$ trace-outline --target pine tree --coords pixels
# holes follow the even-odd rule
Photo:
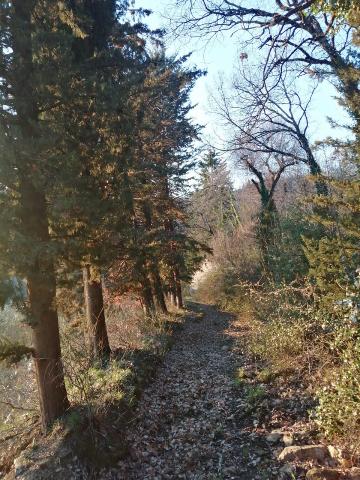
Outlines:
[[[322,297],[322,303],[326,305],[328,311],[334,312],[334,302],[342,299],[348,295],[359,295],[357,278],[357,272],[360,256],[359,240],[360,196],[359,168],[360,162],[360,108],[358,83],[360,76],[360,66],[358,54],[355,49],[351,54],[351,61],[346,65],[338,65],[339,81],[338,89],[342,95],[340,101],[347,108],[353,119],[353,129],[355,140],[344,145],[344,149],[348,150],[350,160],[353,164],[353,177],[341,179],[333,177],[328,179],[332,194],[328,198],[314,197],[314,214],[312,220],[322,227],[323,235],[320,240],[305,238],[305,251],[311,268],[310,272],[315,280]],[[354,26],[353,42],[355,47],[360,45],[359,39],[360,13],[353,2],[320,2],[320,9],[334,9],[338,15],[343,16],[345,21]]]
[[[194,227],[203,232],[203,234],[198,234],[198,239],[203,242],[208,241],[218,230],[229,231],[234,229],[239,222],[238,214],[234,189],[230,174],[225,162],[221,160],[215,152],[210,150],[199,163],[200,169],[200,180],[199,185],[196,190],[192,195],[191,202],[191,214]]]
[[[310,274],[316,280],[316,284],[322,297],[322,303],[332,310],[336,302],[355,292],[357,288],[357,271],[360,259],[360,249],[359,245],[360,235],[360,205],[359,201],[360,195],[360,182],[354,179],[340,180],[333,179],[329,182],[332,188],[332,194],[326,199],[316,197],[314,201],[316,207],[326,208],[332,212],[331,216],[314,215],[312,220],[323,227],[323,234],[320,240],[305,238],[305,252],[310,265]]]
[[[152,87],[151,100],[146,121],[150,128],[144,132],[146,136],[143,142],[146,146],[145,160],[150,161],[152,165],[152,183],[148,195],[148,204],[151,205],[153,234],[156,234],[157,248],[151,253],[153,269],[156,275],[162,267],[165,290],[169,293],[173,303],[179,308],[183,308],[181,281],[189,279],[185,260],[187,251],[198,248],[193,240],[188,238],[184,227],[185,213],[185,206],[183,197],[186,184],[186,175],[193,165],[193,161],[190,148],[198,135],[198,126],[192,124],[187,116],[191,108],[189,101],[189,94],[197,78],[202,75],[202,71],[187,69],[183,66],[188,57],[177,59],[166,57],[164,51],[160,51],[151,59],[150,70],[148,75],[150,86],[156,78],[156,88]]]
[[[85,308],[87,323],[86,336],[90,354],[95,359],[105,361],[111,352],[106,331],[105,310],[103,301],[102,278],[103,274],[118,254],[119,243],[126,243],[125,238],[127,234],[130,213],[127,209],[126,190],[124,180],[129,164],[127,159],[133,118],[127,112],[130,97],[141,79],[142,64],[146,59],[143,40],[139,35],[148,31],[142,24],[130,25],[125,19],[127,2],[120,3],[109,0],[101,3],[89,0],[73,3],[72,15],[80,20],[79,24],[83,35],[71,43],[72,63],[72,74],[69,86],[70,95],[63,92],[65,100],[61,107],[53,114],[58,122],[63,123],[66,130],[64,148],[73,153],[73,162],[60,173],[54,198],[57,209],[53,227],[59,239],[63,239],[64,259],[68,264],[68,268],[83,268]]]
[[[0,173],[2,213],[2,269],[26,278],[28,291],[28,318],[33,334],[33,351],[39,395],[42,422],[44,429],[56,418],[64,413],[69,405],[66,392],[62,365],[56,299],[55,249],[50,235],[49,172],[58,159],[56,144],[58,132],[52,123],[44,120],[44,111],[58,100],[50,86],[56,83],[57,72],[53,67],[60,62],[66,63],[66,39],[75,33],[71,30],[64,36],[57,33],[58,5],[51,2],[38,2],[34,0],[14,0],[2,4],[1,9],[1,105],[1,142],[3,147]]]
[[[196,70],[188,70],[183,67],[186,58],[177,60],[166,57],[162,50],[150,57],[144,76],[144,83],[133,102],[133,109],[135,116],[135,127],[133,131],[133,146],[131,150],[131,176],[127,176],[128,184],[129,200],[131,204],[134,247],[127,249],[126,263],[132,275],[123,278],[123,288],[137,291],[147,312],[151,312],[157,306],[160,311],[165,311],[164,292],[171,292],[177,304],[182,305],[181,281],[184,277],[183,249],[189,248],[189,243],[184,231],[180,231],[184,216],[184,203],[182,199],[186,174],[193,164],[189,148],[197,135],[197,127],[192,125],[187,116],[190,109],[189,94],[196,78],[202,73]]]
[[[199,164],[200,170],[200,174],[203,180],[205,180],[208,178],[209,174],[213,173],[220,165],[221,164],[221,160],[219,156],[214,149],[210,149],[205,155],[203,159],[200,160]]]

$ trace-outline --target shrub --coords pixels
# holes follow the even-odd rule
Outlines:
[[[256,358],[265,363],[270,370],[270,375],[293,370],[298,373],[310,372],[322,362],[321,357],[326,357],[326,333],[316,317],[314,305],[312,301],[312,292],[311,287],[290,285],[265,289],[260,285],[248,285],[244,284],[242,294],[243,304],[241,313],[243,317],[245,309],[248,318],[252,318],[250,324],[250,331],[245,342],[246,349]],[[248,294],[244,293],[247,288]]]
[[[128,383],[131,377],[131,371],[119,360],[113,358],[105,368],[100,365],[93,364],[89,358],[85,346],[81,344],[73,338],[71,342],[67,341],[67,346],[64,351],[64,365],[66,378],[66,382],[69,398],[74,405],[85,405],[88,410],[93,414],[97,414],[99,410],[107,408],[109,405],[122,400],[125,395],[125,384]]]
[[[32,359],[30,359],[31,351],[30,328],[24,324],[25,316],[9,303],[4,308],[0,310],[0,326],[1,330],[0,343],[0,430],[7,431],[17,425],[26,425],[25,418],[36,415],[38,409],[36,399],[36,382]]]
[[[296,366],[298,357],[303,355],[306,350],[306,328],[309,327],[298,322],[291,323],[278,319],[269,323],[261,325],[250,339],[248,344],[251,352],[257,357],[270,363],[273,369],[277,370],[281,370],[292,366]]]
[[[349,342],[346,349],[340,354],[339,361],[339,366],[333,370],[331,380],[322,387],[318,392],[319,404],[314,415],[320,428],[328,438],[339,438],[347,441],[348,446],[352,443],[352,448],[355,452],[360,453],[360,442],[358,434],[360,429],[360,338],[356,338]]]
[[[168,346],[167,318],[162,316],[146,317],[140,308],[123,308],[119,305],[112,304],[107,310],[107,325],[113,356],[106,367],[95,364],[89,356],[82,329],[77,324],[62,322],[62,349],[66,383],[69,397],[72,404],[84,406],[91,417],[105,410],[112,404],[123,401],[128,404],[132,402],[137,383],[135,376],[141,374],[136,370],[138,357],[162,355]]]
[[[252,404],[257,403],[264,399],[266,395],[266,391],[265,388],[260,385],[247,385],[245,388],[245,399],[247,403]]]
[[[119,359],[111,359],[109,363],[105,368],[100,365],[94,364],[89,356],[84,339],[83,333],[73,326],[63,328],[62,341],[63,359],[66,383],[69,398],[72,404],[85,406],[88,411],[90,416],[97,415],[102,409],[106,409],[109,405],[122,400],[125,395],[125,384],[130,382],[131,373],[126,364]]]

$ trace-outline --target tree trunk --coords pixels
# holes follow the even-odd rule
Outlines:
[[[356,66],[351,64],[345,60],[323,31],[319,22],[313,15],[311,15],[305,18],[306,28],[311,35],[318,40],[319,43],[329,57],[334,72],[337,76],[341,86],[337,88],[344,96],[346,101],[346,105],[353,117],[356,123],[355,132],[359,136],[360,112],[360,108],[359,71]]]
[[[154,298],[153,298],[151,286],[150,282],[147,277],[143,277],[142,281],[141,282],[142,287],[141,294],[141,300],[144,312],[146,316],[150,316],[154,314],[155,310]]]
[[[42,425],[44,430],[57,418],[64,414],[69,406],[64,380],[64,375],[62,363],[58,319],[56,308],[56,281],[53,260],[47,248],[50,242],[48,229],[46,205],[44,196],[35,190],[31,183],[23,180],[20,185],[22,213],[22,224],[29,240],[37,245],[42,245],[46,248],[37,252],[31,264],[27,278],[30,305],[35,367],[38,389]]]
[[[154,291],[155,302],[157,309],[161,312],[166,314],[167,310],[164,293],[163,291],[161,279],[158,270],[156,266],[154,266],[152,270],[152,275],[151,273],[153,287]]]
[[[19,160],[19,201],[21,222],[20,227],[22,235],[29,245],[28,262],[25,266],[25,274],[28,284],[29,298],[33,339],[34,357],[42,425],[44,430],[57,418],[64,414],[69,406],[65,385],[61,354],[58,318],[56,308],[56,280],[52,254],[51,255],[47,208],[45,194],[39,187],[35,187],[32,178],[36,171],[36,159],[30,154],[25,154],[25,149],[21,149],[17,154]],[[13,43],[14,66],[13,91],[16,119],[23,141],[27,142],[29,149],[40,140],[37,137],[38,111],[34,86],[34,71],[32,45],[32,15],[35,1],[13,0],[14,11],[11,21],[11,31]]]
[[[171,286],[169,289],[168,296],[169,301],[171,305],[175,307],[177,306],[176,291],[175,286]]]
[[[321,179],[321,173],[322,175],[321,169],[319,165],[316,161],[312,154],[313,153],[308,154],[308,159],[309,167],[311,175],[315,178],[315,185],[316,191],[318,195],[323,195],[328,196],[329,192],[328,187],[325,181]]]
[[[274,272],[274,254],[276,258],[279,239],[279,220],[277,208],[274,199],[264,191],[263,192],[261,198],[261,208],[259,216],[259,224],[257,234],[262,260],[264,272],[266,275],[272,277]]]
[[[174,270],[174,280],[175,284],[176,300],[176,306],[181,309],[183,308],[183,303],[182,290],[180,278],[179,271],[177,267],[175,267]]]
[[[108,338],[105,317],[102,286],[100,279],[92,279],[89,264],[83,268],[84,291],[87,329],[87,338],[90,357],[105,363],[109,359],[111,351]]]
[[[153,288],[153,296],[154,304],[157,310],[163,313],[167,313],[167,310],[161,280],[156,262],[156,260],[152,261],[151,260],[144,264],[147,265],[150,272],[151,283]],[[142,208],[145,221],[146,230],[151,231],[152,225],[152,212],[151,205],[148,201],[144,201]]]
[[[28,278],[29,295],[32,314],[34,318],[34,323],[32,327],[33,337],[34,359],[38,389],[42,425],[45,432],[55,419],[63,415],[69,407],[64,380],[64,375],[61,357],[61,352],[58,319],[57,313],[54,308],[55,296],[55,279],[52,271],[44,275],[38,265],[34,265],[34,269],[32,273]]]

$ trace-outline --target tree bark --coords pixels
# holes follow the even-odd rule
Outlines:
[[[89,353],[92,359],[107,362],[111,353],[106,326],[104,306],[102,286],[100,279],[91,279],[90,265],[86,265],[83,269],[84,291],[87,329],[87,338]]]
[[[53,258],[49,247],[50,241],[47,206],[45,192],[31,179],[36,171],[36,158],[23,148],[17,153],[18,159],[19,187],[20,229],[29,246],[29,250],[24,272],[27,279],[29,297],[30,323],[32,330],[34,357],[42,425],[44,430],[57,418],[64,414],[69,406],[65,385],[62,361],[58,320],[56,308],[56,279]],[[27,145],[29,152],[38,139],[38,111],[34,89],[34,74],[32,43],[32,15],[35,2],[31,0],[13,0],[14,13],[11,22],[12,46],[14,59],[13,92],[17,123],[21,133],[20,137]]]
[[[305,25],[306,29],[319,43],[329,57],[334,73],[336,74],[341,83],[341,88],[339,89],[344,95],[348,107],[356,123],[355,131],[359,134],[358,130],[360,121],[360,98],[359,81],[360,73],[356,66],[351,64],[345,60],[323,31],[318,21],[314,16],[310,15],[309,17],[305,17]]]
[[[310,147],[307,142],[307,154],[309,169],[311,174],[315,179],[315,185],[316,191],[318,195],[323,195],[328,196],[329,193],[327,184],[321,177],[322,173],[320,165],[317,162],[312,152]]]
[[[64,414],[69,406],[64,380],[64,375],[62,363],[58,319],[56,308],[56,280],[52,257],[47,248],[50,242],[48,229],[46,205],[44,195],[36,191],[31,183],[27,181],[22,181],[20,186],[23,229],[29,240],[37,245],[46,247],[35,254],[28,267],[27,279],[31,317],[30,322],[32,329],[34,359],[38,389],[42,425],[44,430],[57,418]]]
[[[260,249],[263,267],[265,275],[272,275],[272,258],[274,251],[277,247],[277,235],[279,224],[278,211],[274,199],[275,188],[277,182],[272,185],[270,189],[266,186],[262,173],[253,168],[254,173],[257,175],[259,182],[253,180],[253,183],[260,194],[261,206],[258,218],[259,222],[257,230],[257,237]]]
[[[174,273],[174,278],[176,297],[176,306],[181,309],[183,308],[183,300],[181,283],[180,278],[179,271],[178,267],[175,267],[174,270],[173,275]]]
[[[176,307],[177,305],[176,294],[176,290],[174,284],[168,287],[168,289],[167,296],[168,300],[172,306]]]
[[[145,315],[150,316],[154,314],[155,312],[155,305],[153,296],[150,282],[147,277],[144,277],[141,282],[142,289],[141,290],[141,301]]]
[[[55,294],[55,278],[52,272],[48,272],[45,276],[38,265],[34,265],[34,269],[32,273],[28,278],[29,295],[32,314],[34,318],[34,322],[32,326],[33,336],[34,359],[42,424],[44,431],[50,426],[55,419],[63,415],[69,407],[65,385],[63,367],[61,359],[61,352],[58,319],[57,313],[54,308]]]
[[[150,272],[151,284],[152,284],[154,305],[155,305],[157,310],[163,313],[167,313],[167,309],[163,291],[162,284],[157,265],[155,260],[151,260],[146,263]],[[144,201],[142,206],[145,222],[146,229],[151,232],[152,224],[152,210],[149,201]]]
[[[154,293],[155,302],[157,310],[165,314],[168,313],[165,300],[161,279],[158,270],[156,266],[154,266],[151,274]]]

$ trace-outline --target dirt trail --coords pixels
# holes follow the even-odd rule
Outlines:
[[[232,324],[230,315],[218,312],[215,308],[203,305],[195,308],[201,308],[205,314],[202,320],[189,320],[177,338],[173,349],[169,352],[154,381],[145,391],[138,408],[136,422],[128,433],[130,456],[119,464],[118,468],[107,474],[104,478],[148,480],[179,479],[213,480],[218,479],[237,479],[250,480],[279,478],[278,471],[271,463],[271,450],[265,440],[254,435],[248,421],[244,422],[243,403],[239,389],[234,384],[234,369],[239,366],[239,355],[232,352]]]

